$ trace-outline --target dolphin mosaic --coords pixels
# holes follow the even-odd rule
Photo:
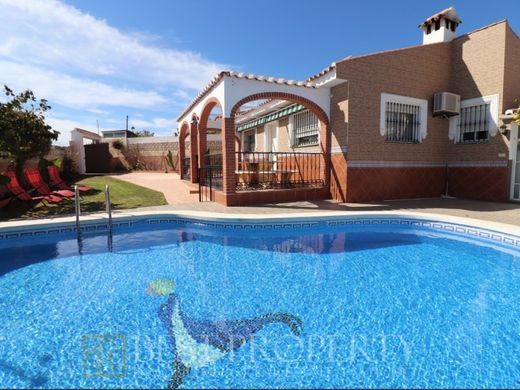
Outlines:
[[[158,316],[167,328],[172,349],[174,353],[173,372],[168,384],[168,388],[175,389],[179,387],[192,368],[199,368],[211,365],[231,352],[236,350],[249,341],[265,326],[274,323],[286,324],[294,335],[300,336],[303,325],[302,320],[296,316],[284,313],[269,313],[250,319],[226,320],[202,320],[190,318],[182,311],[179,297],[175,293],[175,283],[170,280],[157,280],[149,283],[147,291],[150,295],[161,296],[167,296],[167,300],[159,307]]]

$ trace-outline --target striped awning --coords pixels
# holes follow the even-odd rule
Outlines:
[[[298,104],[294,104],[283,109],[269,114],[253,120],[238,126],[237,131],[239,132],[247,130],[258,126],[267,123],[277,120],[290,115],[306,109],[303,105]]]

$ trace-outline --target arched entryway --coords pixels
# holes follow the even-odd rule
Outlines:
[[[330,99],[330,88],[315,85],[310,82],[299,82],[233,72],[221,72],[205,87],[180,115],[178,119],[179,123],[188,122],[190,138],[193,142],[191,155],[197,158],[197,165],[201,168],[198,175],[203,175],[206,164],[205,155],[208,151],[208,135],[210,130],[218,134],[221,141],[221,174],[220,187],[215,194],[215,201],[228,205],[259,203],[273,201],[327,198],[329,193],[330,141],[329,121]],[[261,101],[276,105],[278,101],[284,101],[283,112],[290,111],[284,115],[291,115],[296,123],[296,111],[299,117],[312,118],[312,136],[306,138],[301,131],[294,133],[299,142],[305,139],[314,141],[304,145],[293,145],[281,155],[273,148],[251,152],[251,143],[244,143],[243,123],[257,118],[269,122],[263,116],[271,116],[273,105],[266,111],[263,105],[258,109],[250,102]],[[302,163],[302,155],[312,159],[314,180],[308,180],[301,175],[301,171],[307,162]],[[246,177],[257,176],[254,172],[261,172],[272,178],[272,183],[255,183]],[[248,164],[257,152],[270,155],[266,158],[270,164]],[[292,171],[296,171],[297,164],[300,185],[283,185],[290,182]],[[244,105],[248,105],[248,112],[244,111]],[[191,181],[197,181],[193,174]],[[192,151],[197,144],[196,152]],[[294,129],[302,127],[294,125]],[[220,128],[220,132],[214,130]]]
[[[223,148],[226,152],[223,160],[224,179],[223,192],[230,198],[236,197],[237,185],[240,189],[240,172],[247,174],[254,171],[238,165],[244,162],[244,157],[252,154],[260,160],[254,163],[267,166],[269,162],[265,163],[261,160],[271,159],[271,168],[279,173],[276,180],[282,181],[281,187],[284,187],[280,174],[287,180],[287,175],[293,173],[296,163],[298,167],[298,171],[303,179],[306,173],[301,172],[306,169],[312,172],[316,185],[320,180],[324,189],[328,192],[330,179],[330,141],[329,120],[327,114],[315,103],[303,97],[294,94],[275,92],[262,92],[243,97],[231,108],[229,117],[223,119]],[[299,151],[276,151],[271,148],[260,152],[258,157],[255,153],[238,152],[234,147],[237,127],[235,121],[241,107],[246,104],[258,100],[280,100],[303,106],[317,117],[319,121],[319,143],[316,150],[307,153]],[[283,158],[282,169],[276,166],[272,161]],[[267,180],[269,176],[265,173],[263,179],[271,182],[275,179]]]
[[[202,110],[200,120],[198,124],[198,159],[199,173],[198,177],[200,194],[199,200],[213,200],[213,191],[222,191],[224,178],[223,173],[223,160],[226,152],[223,147],[222,136],[222,107],[218,99],[214,98],[210,98],[205,104]],[[235,137],[235,148],[241,149],[238,137]]]
[[[186,140],[190,133],[189,130],[189,126],[187,122],[183,122],[181,125],[179,135],[179,161],[180,167],[179,171],[181,179],[188,180],[191,178],[191,171],[190,167],[191,163],[191,150],[192,146],[190,141],[190,148],[186,154]]]

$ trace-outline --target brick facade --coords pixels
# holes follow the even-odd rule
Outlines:
[[[515,99],[520,97],[520,41],[505,20],[456,38],[452,41],[422,45],[349,58],[337,62],[322,75],[334,68],[337,80],[345,80],[331,88],[329,117],[318,105],[300,96],[279,92],[265,92],[244,97],[232,107],[228,117],[222,119],[222,141],[224,180],[222,193],[215,193],[215,200],[228,205],[237,205],[275,201],[294,200],[298,197],[331,197],[339,201],[364,202],[409,198],[436,197],[446,194],[459,197],[500,201],[509,199],[511,161],[509,159],[509,134],[493,131],[489,140],[478,143],[457,143],[449,138],[450,122],[448,118],[432,115],[432,96],[439,91],[459,94],[463,100],[498,94],[498,115],[515,106]],[[302,148],[291,148],[289,140],[289,122],[287,117],[277,120],[278,151],[321,152],[320,175],[325,184],[325,189],[298,189],[270,191],[236,192],[236,153],[242,142],[236,140],[234,118],[240,107],[251,101],[265,99],[284,100],[304,105],[318,117],[320,122],[320,144]],[[421,113],[421,124],[426,123],[427,134],[419,142],[401,143],[387,141],[381,133],[381,94],[391,94],[428,101],[428,111]],[[205,127],[196,128],[192,126],[189,136],[192,145],[191,156],[200,155],[207,149]],[[265,125],[255,127],[255,151],[265,151]],[[201,126],[205,124],[212,107],[218,103],[209,99],[202,111]],[[316,173],[295,169],[303,179]],[[301,165],[301,161],[290,161],[290,167]],[[183,128],[188,132],[187,123]]]
[[[505,21],[457,38],[451,42],[423,45],[348,59],[336,63],[338,77],[348,80],[332,89],[331,122],[332,145],[347,145],[346,164],[340,156],[332,156],[332,181],[331,191],[333,198],[342,201],[366,201],[403,198],[436,197],[444,194],[447,186],[451,195],[469,198],[492,200],[506,200],[508,196],[508,138],[499,132],[487,142],[476,144],[456,144],[448,138],[449,120],[431,115],[431,99],[434,93],[444,91],[460,94],[462,100],[496,94],[500,96],[499,113],[510,107],[520,91],[520,42]],[[420,144],[387,143],[380,133],[380,102],[382,92],[428,100],[427,136]],[[478,166],[483,160],[494,167]],[[381,163],[376,167],[370,166],[371,160]],[[464,167],[454,167],[460,162],[469,163]],[[489,189],[492,177],[496,181]]]
[[[277,203],[285,202],[308,201],[328,198],[328,190],[324,188],[298,188],[294,189],[259,190],[253,191],[244,191],[226,194],[220,191],[214,191],[212,198],[216,202],[228,206],[243,206],[256,204]]]
[[[347,196],[347,202],[364,202],[379,201],[397,199],[406,199],[438,197],[445,193],[446,173],[446,168],[442,167],[409,167],[387,168],[357,167],[348,169],[348,174],[347,187],[349,190]]]
[[[475,166],[471,167],[450,167],[448,171],[449,194],[456,197],[467,198],[475,198],[475,194],[478,194],[478,199],[482,200],[497,201],[507,201],[510,182],[509,175],[510,169],[507,167],[484,167]]]

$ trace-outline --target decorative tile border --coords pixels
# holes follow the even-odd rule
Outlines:
[[[465,236],[482,240],[520,248],[520,236],[516,236],[487,229],[447,222],[443,222],[424,219],[398,218],[394,217],[384,218],[357,218],[356,217],[343,220],[326,222],[328,226],[347,225],[393,225],[410,226],[429,229],[429,230]]]
[[[358,160],[350,160],[346,163],[348,168],[429,168],[446,167],[446,163],[442,162],[428,161],[380,161]]]
[[[508,167],[508,160],[496,160],[494,161],[453,161],[448,163],[448,167],[458,168],[465,167],[503,167]]]
[[[520,235],[517,236],[488,229],[455,223],[432,220],[433,219],[390,216],[361,217],[357,216],[347,217],[330,217],[316,218],[312,220],[292,221],[257,221],[253,222],[223,221],[211,220],[205,221],[194,218],[170,217],[148,217],[114,221],[112,226],[116,233],[121,229],[128,228],[140,225],[151,226],[172,225],[176,227],[186,227],[208,229],[217,229],[243,231],[250,230],[276,230],[309,229],[319,227],[357,226],[380,226],[391,225],[395,227],[404,227],[417,228],[462,236],[489,242],[496,243],[515,248],[520,249]],[[58,234],[74,235],[77,231],[75,224],[71,224],[63,226],[56,226],[31,230],[0,231],[0,239],[19,239]],[[86,223],[80,226],[81,232],[87,233],[108,231],[109,226],[107,222],[101,223]]]
[[[376,160],[378,161],[364,160],[349,160],[347,164],[348,168],[428,168],[445,167],[447,166],[452,168],[467,167],[508,167],[508,160],[483,161],[452,161],[448,162],[422,161],[384,161]]]

